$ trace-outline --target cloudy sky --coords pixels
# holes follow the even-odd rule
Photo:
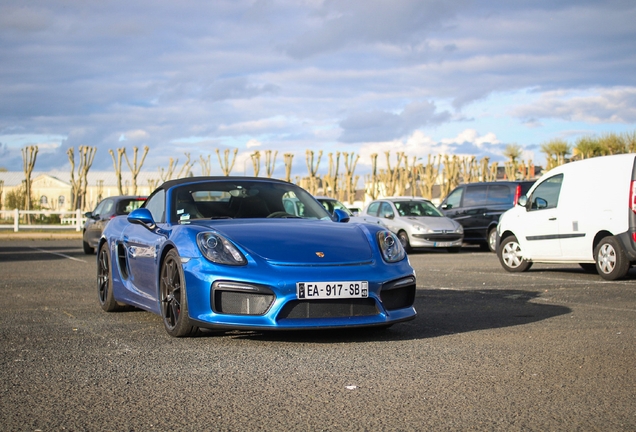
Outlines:
[[[7,0],[0,2],[0,168],[22,170],[21,147],[39,145],[36,171],[69,168],[66,149],[86,145],[98,147],[93,169],[113,169],[108,149],[151,147],[143,169],[152,172],[167,166],[170,157],[184,161],[188,152],[193,160],[212,154],[212,174],[221,174],[215,151],[238,148],[239,154],[232,174],[253,174],[249,154],[255,151],[278,150],[276,173],[283,177],[283,153],[294,153],[294,173],[306,173],[305,150],[324,151],[319,173],[327,172],[327,153],[346,152],[361,156],[355,173],[363,173],[370,165],[370,154],[403,151],[411,158],[443,153],[484,157],[503,162],[502,151],[511,142],[525,147],[525,157],[541,165],[545,161],[539,145],[559,137],[572,143],[583,134],[623,133],[636,131],[636,3],[632,0],[487,0],[215,0],[211,1],[137,0],[103,1]]]

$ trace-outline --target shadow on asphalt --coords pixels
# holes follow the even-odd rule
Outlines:
[[[376,341],[412,340],[430,338],[453,334],[523,325],[570,313],[571,309],[561,306],[529,302],[538,296],[537,292],[514,290],[482,290],[478,291],[444,290],[418,290],[415,305],[418,315],[415,320],[396,324],[386,329],[364,328],[366,329],[280,332],[214,332],[202,331],[201,336],[214,336],[240,338],[267,341],[278,341],[308,343],[350,343]]]
[[[51,261],[67,259],[65,256],[55,254],[61,254],[79,259],[92,260],[96,259],[96,255],[84,254],[81,248],[81,242],[78,247],[60,246],[55,246],[49,245],[43,246],[34,244],[34,247],[22,246],[0,246],[0,262],[18,262],[41,261]]]

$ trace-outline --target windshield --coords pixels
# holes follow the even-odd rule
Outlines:
[[[255,218],[294,218],[317,219],[330,219],[330,215],[326,211],[311,195],[301,188],[292,184],[274,182],[250,180],[243,180],[229,181],[214,181],[190,184],[186,184],[175,188],[172,193],[172,211],[173,219],[182,222],[197,219],[232,219]]]
[[[400,216],[412,216],[443,217],[443,214],[434,206],[430,202],[426,201],[403,201],[399,202],[394,202],[395,206]]]

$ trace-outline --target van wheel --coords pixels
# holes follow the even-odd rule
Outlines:
[[[609,236],[602,239],[595,249],[594,254],[596,262],[596,267],[599,274],[604,280],[615,280],[623,278],[627,273],[630,267],[630,263],[619,241],[613,236]]]
[[[521,248],[516,237],[514,236],[507,236],[501,243],[497,253],[500,263],[506,271],[513,272],[523,272],[529,269],[532,265],[532,263],[523,259]]]

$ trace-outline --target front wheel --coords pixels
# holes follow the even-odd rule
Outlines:
[[[197,332],[198,328],[192,325],[189,318],[186,292],[185,289],[185,280],[180,259],[176,251],[172,249],[167,254],[162,264],[160,276],[160,307],[164,325],[168,334],[174,337],[180,337],[192,335]]]
[[[615,280],[623,278],[628,272],[630,267],[630,263],[619,241],[613,236],[609,236],[602,239],[596,247],[594,252],[596,263],[596,267],[599,274],[604,280]]]
[[[528,270],[532,266],[531,262],[524,260],[521,248],[516,237],[514,236],[507,236],[501,243],[497,253],[499,259],[501,264],[506,271],[513,272],[523,272]]]
[[[491,228],[487,235],[487,245],[490,252],[496,253],[496,246],[497,232],[496,228]]]
[[[121,306],[115,301],[113,293],[113,287],[111,269],[112,269],[108,243],[105,243],[100,247],[97,266],[97,277],[98,299],[102,309],[107,312],[114,312],[120,310]]]
[[[398,238],[400,242],[404,249],[407,253],[411,251],[411,248],[409,239],[408,234],[404,231],[400,231],[398,234]]]

